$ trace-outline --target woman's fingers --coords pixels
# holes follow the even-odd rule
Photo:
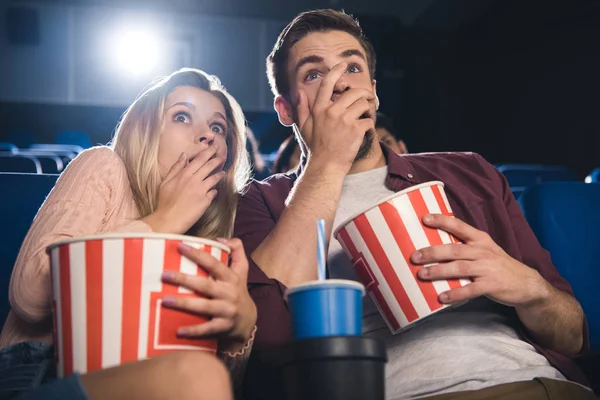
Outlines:
[[[196,249],[181,242],[178,248],[179,252],[184,256],[202,267],[207,272],[218,280],[226,282],[230,282],[234,279],[234,275],[228,267],[224,265],[211,255],[199,249]]]
[[[187,163],[187,156],[183,151],[180,156],[176,162],[172,165],[169,171],[165,177],[164,176],[163,183],[164,183],[170,180],[175,176],[182,170],[183,170]]]
[[[190,313],[209,317],[213,318],[218,317],[230,319],[236,316],[238,310],[237,309],[234,304],[229,301],[224,300],[210,299],[192,296],[167,296],[162,299],[162,305],[166,307]]]
[[[162,275],[163,282],[183,287],[203,296],[210,298],[218,299],[235,300],[236,297],[229,285],[224,285],[216,280],[200,276],[186,274],[174,271],[165,271]]]
[[[249,267],[248,260],[246,256],[242,241],[238,238],[228,239],[223,238],[219,238],[216,240],[227,246],[231,249],[231,269],[237,275],[244,280],[245,284],[247,280],[248,271]]]
[[[221,318],[216,318],[201,324],[183,327],[180,327],[177,332],[178,336],[189,337],[216,338],[222,337],[222,334],[230,331],[234,328],[234,324],[231,319]]]

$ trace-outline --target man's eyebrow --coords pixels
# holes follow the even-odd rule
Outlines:
[[[324,61],[323,57],[315,55],[311,55],[303,58],[299,60],[295,68],[295,73],[297,73],[301,67],[307,64],[312,63],[320,63]]]
[[[343,58],[348,58],[353,56],[357,56],[366,61],[366,58],[362,51],[361,51],[358,49],[350,49],[342,52],[339,56]]]

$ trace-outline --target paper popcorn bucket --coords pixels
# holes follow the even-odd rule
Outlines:
[[[378,308],[392,333],[397,333],[407,329],[426,317],[450,307],[438,301],[439,294],[445,291],[467,285],[471,280],[462,279],[431,281],[420,280],[417,276],[417,271],[423,266],[413,264],[410,259],[411,254],[418,250],[426,247],[459,242],[455,237],[443,231],[426,227],[422,222],[423,215],[431,213],[453,216],[442,182],[434,181],[410,187],[387,198],[367,210],[348,219],[337,228],[334,235],[352,262],[357,275]]]
[[[231,250],[218,242],[187,236],[163,234],[131,234],[123,233],[90,236],[57,242],[48,247],[51,268],[54,320],[54,339],[58,376],[62,377],[76,372],[83,373],[144,359],[179,350],[201,350],[216,352],[216,340],[205,340],[178,338],[175,333],[179,327],[200,324],[208,320],[200,316],[162,307],[161,303],[163,296],[198,296],[189,290],[160,282],[162,271],[169,270],[207,277],[207,273],[196,264],[179,254],[177,247],[180,242],[199,248],[226,264]]]

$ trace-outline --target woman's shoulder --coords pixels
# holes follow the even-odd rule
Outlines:
[[[121,174],[126,172],[125,166],[120,156],[115,153],[109,146],[96,146],[85,150],[78,155],[67,167],[66,171],[76,169],[81,171],[86,170],[91,174],[95,175],[102,174],[107,174],[112,176]]]

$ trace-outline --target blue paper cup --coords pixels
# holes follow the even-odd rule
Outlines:
[[[289,288],[285,294],[291,313],[294,338],[299,339],[318,337],[362,335],[362,298],[365,293],[364,286],[359,282],[348,280],[333,280],[313,281]]]

